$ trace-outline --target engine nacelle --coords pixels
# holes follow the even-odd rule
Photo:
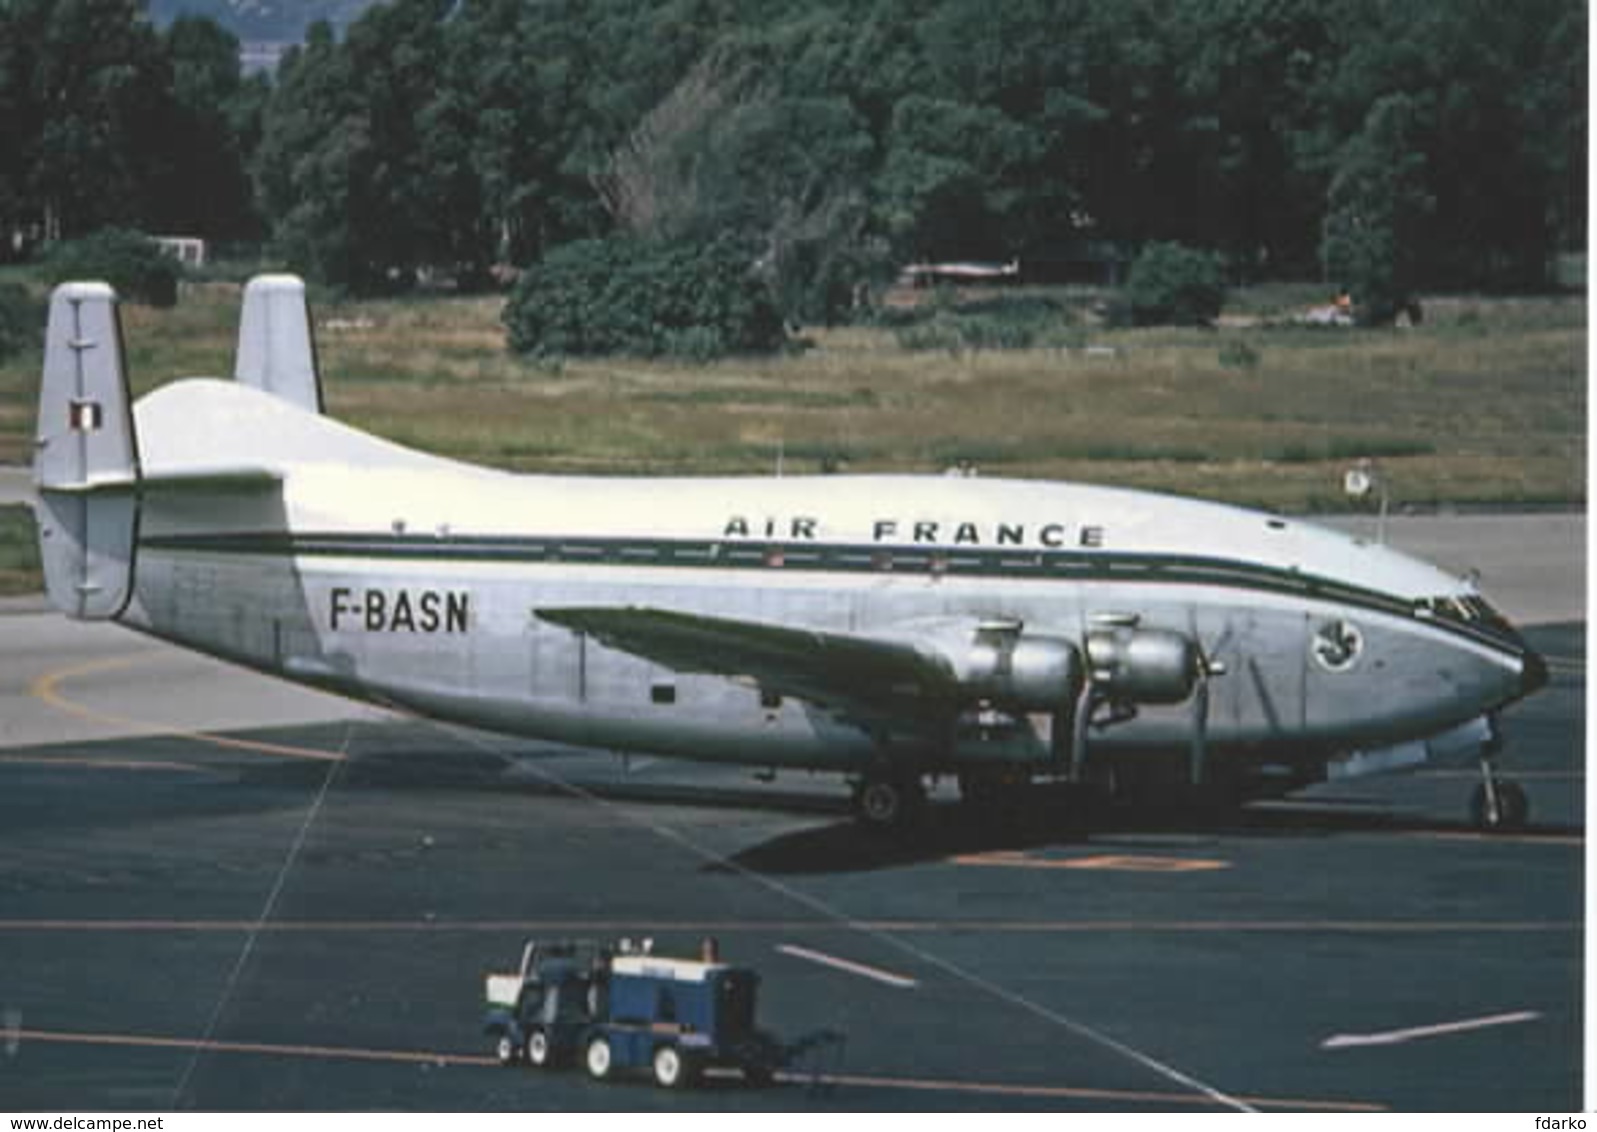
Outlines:
[[[1197,645],[1189,637],[1171,630],[1145,629],[1122,625],[1089,629],[1086,638],[1086,648],[1092,681],[1096,689],[1111,699],[1130,703],[1151,705],[1180,703],[1190,697],[1200,673],[1202,659]]]
[[[1068,640],[1022,635],[1015,626],[980,629],[968,647],[950,659],[960,684],[972,700],[988,702],[1011,712],[1053,712],[1077,693],[1083,682],[1083,666],[1080,650]]]

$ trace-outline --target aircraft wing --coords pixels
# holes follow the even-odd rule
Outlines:
[[[584,607],[537,609],[540,619],[589,635],[606,646],[635,655],[678,672],[716,675],[748,681],[766,690],[806,700],[861,724],[917,730],[927,727],[938,713],[926,709],[950,702],[956,686],[952,673],[942,661],[905,643],[645,607]]]

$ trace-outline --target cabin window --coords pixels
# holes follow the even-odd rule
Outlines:
[[[666,706],[676,704],[677,690],[674,682],[664,681],[656,681],[651,685],[650,698],[653,704]]]

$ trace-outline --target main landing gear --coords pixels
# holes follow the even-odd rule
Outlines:
[[[918,775],[877,771],[872,771],[863,776],[853,787],[852,804],[856,819],[865,827],[878,830],[901,830],[909,827],[919,818],[926,804],[926,788]]]
[[[1518,783],[1497,777],[1494,768],[1494,753],[1486,750],[1480,758],[1482,781],[1473,791],[1470,802],[1470,814],[1472,822],[1477,828],[1488,831],[1512,831],[1524,828],[1528,821],[1529,805],[1525,791]]]

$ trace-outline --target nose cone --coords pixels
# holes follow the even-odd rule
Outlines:
[[[1547,666],[1543,656],[1526,646],[1523,656],[1519,690],[1520,697],[1529,696],[1547,684],[1549,675]]]

